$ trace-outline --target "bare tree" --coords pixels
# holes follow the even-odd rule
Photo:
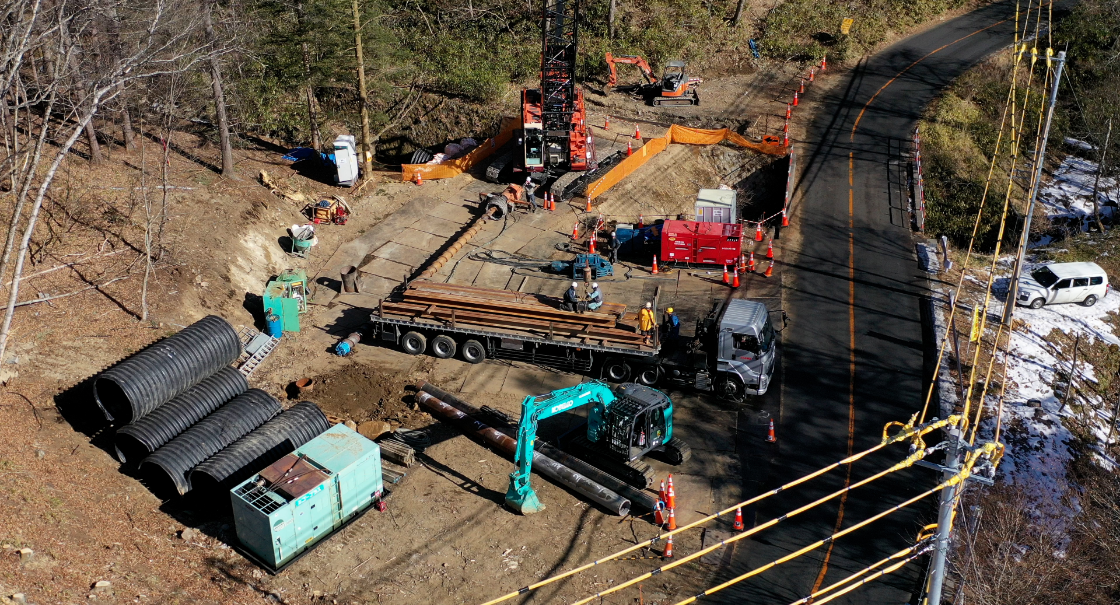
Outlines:
[[[616,35],[616,28],[617,6],[618,0],[609,0],[608,11],[608,35],[611,40],[615,39]]]
[[[745,0],[737,0],[735,12],[732,21],[732,26],[736,27],[740,25],[744,9]]]
[[[353,0],[352,4],[356,53],[360,107],[362,127],[361,160],[364,171],[364,178],[370,178],[372,174],[372,165],[371,136],[369,122],[369,109],[365,73],[359,4],[359,0]]]
[[[228,177],[234,176],[235,168],[231,143],[227,110],[222,83],[222,79],[217,47],[217,39],[212,22],[213,2],[207,2],[203,12],[203,22],[207,43],[211,45],[209,64],[220,139],[222,162],[222,175]]]

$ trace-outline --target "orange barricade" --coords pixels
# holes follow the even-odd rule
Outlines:
[[[418,172],[424,180],[435,179],[451,178],[469,170],[497,151],[511,139],[514,130],[520,125],[517,119],[512,117],[504,117],[500,131],[495,137],[486,140],[467,154],[461,157],[438,164],[408,164],[402,165],[401,177],[403,182],[412,181]]]
[[[751,141],[726,128],[717,130],[706,130],[672,125],[664,136],[648,140],[643,146],[635,150],[632,155],[624,159],[606,174],[587,186],[587,199],[592,200],[604,193],[629,175],[657,154],[663,151],[671,144],[711,145],[727,141],[739,146],[769,155],[783,157],[789,153],[789,147],[778,144],[763,143]]]

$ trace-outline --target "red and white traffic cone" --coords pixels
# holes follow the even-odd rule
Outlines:
[[[732,288],[740,288],[740,280],[738,268],[736,265],[734,268],[733,275]]]
[[[590,254],[596,254],[597,251],[596,248],[597,233],[594,231],[592,231],[589,241],[588,250]]]
[[[799,99],[798,94],[796,91],[793,96],[792,106],[796,108],[799,104]]]
[[[776,440],[775,434],[774,423],[773,419],[770,419],[769,426],[768,435],[766,439],[767,442],[775,442]]]
[[[655,275],[658,274],[658,270],[657,257],[655,254],[653,257],[652,269],[650,273]]]
[[[783,146],[788,147],[789,145],[788,132],[783,134]]]
[[[747,270],[752,273],[754,272],[756,267],[754,254],[753,249],[750,253],[749,259],[747,265]]]
[[[606,116],[604,120],[604,130],[609,130],[610,126],[610,120],[609,116]]]
[[[414,170],[414,183],[418,186],[422,185],[423,181],[422,176],[420,170]]]
[[[671,507],[670,506],[668,516],[668,530],[672,531],[677,529],[677,526],[675,512],[675,508]]]
[[[672,474],[669,474],[668,477],[666,497],[666,502],[669,509],[671,510],[675,509],[675,494],[673,482],[672,478]]]
[[[640,214],[639,217],[638,224],[638,228],[640,229],[644,227],[644,218],[642,214]]]
[[[800,84],[798,92],[801,94],[805,93],[804,92],[805,80],[803,76],[800,80]]]
[[[788,120],[791,118],[792,112],[792,107],[790,103],[787,103],[787,108],[785,116],[785,119]]]
[[[816,68],[814,67],[810,69],[809,76],[809,82],[813,82],[815,78],[815,74]]]
[[[639,125],[635,124],[635,127],[634,140],[641,140],[641,135]]]
[[[631,141],[628,140],[627,143],[626,156],[631,156],[633,152],[632,147]]]
[[[782,223],[781,223],[783,227],[788,227],[790,223],[788,217],[787,210],[784,206],[782,212]]]
[[[744,524],[743,520],[741,507],[737,507],[734,520],[733,527],[734,531],[744,531]]]
[[[827,55],[823,55],[822,58],[820,69],[822,72],[826,71],[827,65]]]
[[[760,242],[763,240],[763,236],[762,223],[756,223],[755,241]]]
[[[741,252],[739,261],[738,266],[740,270],[746,272],[747,270],[747,255]]]
[[[789,129],[789,121],[788,119],[784,121],[783,128],[783,133],[788,135]]]
[[[771,260],[765,272],[764,273],[764,277],[771,277],[773,273],[774,262],[775,261]]]
[[[662,557],[665,559],[669,559],[673,558],[673,539],[671,534],[667,538]]]
[[[573,241],[578,240],[579,236],[579,222],[577,221],[574,225],[572,235],[572,239]]]
[[[766,253],[766,258],[771,259],[775,258],[774,257],[773,249],[772,238],[768,241],[768,245]]]
[[[726,263],[723,266],[723,272],[722,283],[726,285],[730,285],[731,281],[730,282],[730,277]]]
[[[663,526],[665,523],[664,515],[662,511],[663,503],[664,502],[658,501],[655,506],[655,524],[659,527]]]
[[[665,482],[661,480],[658,495],[658,501],[663,503],[667,502],[666,493]]]

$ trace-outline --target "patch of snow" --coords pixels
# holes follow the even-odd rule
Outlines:
[[[1070,137],[1066,137],[1062,140],[1066,145],[1086,151],[1091,151],[1096,150],[1096,147],[1087,142]]]
[[[927,273],[936,274],[940,273],[941,269],[941,263],[936,246],[932,244],[924,242],[918,242],[916,245],[920,268]]]
[[[1039,191],[1038,202],[1044,208],[1048,218],[1082,220],[1094,215],[1092,196],[1098,168],[1097,163],[1071,155],[1066,157],[1055,172],[1051,181]],[[1112,217],[1120,200],[1120,189],[1116,178],[1101,176],[1097,190],[1097,199],[1102,216]]]

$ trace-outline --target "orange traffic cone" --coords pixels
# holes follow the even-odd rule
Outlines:
[[[596,247],[597,233],[593,230],[590,236],[588,248],[589,253],[594,254],[596,253]]]
[[[633,151],[632,149],[632,145],[630,141],[627,142],[626,156],[631,156]]]
[[[549,193],[548,196],[549,206],[549,210],[551,211],[555,211],[556,209],[555,197],[554,194]]]
[[[768,241],[768,245],[766,253],[766,258],[771,259],[775,258],[774,257],[773,249],[772,238]]]
[[[666,495],[665,482],[661,480],[658,495],[658,501],[663,503],[667,502]]]
[[[787,211],[785,207],[783,207],[782,214],[782,223],[781,223],[783,227],[788,227],[790,223],[788,218]]]
[[[572,235],[572,240],[578,240],[579,236],[578,228],[579,226],[578,220],[574,225]]]
[[[771,260],[765,272],[764,273],[764,277],[771,277],[773,273],[774,262],[775,261]]]
[[[591,199],[589,196],[587,199],[585,211],[588,212],[592,212],[592,208]]]
[[[791,118],[792,112],[791,106],[788,102],[787,105],[787,110],[785,115],[785,119],[788,120]]]
[[[776,440],[774,426],[774,422],[772,418],[769,423],[769,428],[768,435],[766,439],[767,442],[775,442]]]
[[[668,515],[668,530],[672,531],[677,529],[677,526],[674,507],[670,507]]]
[[[756,267],[754,254],[753,249],[750,253],[749,259],[747,265],[747,270],[752,273],[755,272],[755,267]]]
[[[783,136],[783,141],[782,145],[786,147],[790,146],[789,145],[788,133],[784,133]]]
[[[414,175],[414,181],[417,186],[422,185],[423,182],[421,173],[419,170],[415,170]]]
[[[733,525],[733,529],[736,531],[743,531],[744,525],[741,507],[737,507]]]
[[[610,126],[610,120],[608,115],[604,120],[604,130],[609,130]]]
[[[730,282],[730,277],[726,263],[723,266],[723,272],[722,283],[726,285],[730,285],[731,281]]]
[[[732,287],[735,288],[740,288],[740,281],[738,267],[736,266],[734,267]]]
[[[827,65],[827,55],[823,55],[822,58],[820,69],[822,72],[826,71]]]
[[[796,91],[793,96],[792,106],[796,108],[799,104],[799,99],[798,94]]]
[[[641,135],[639,125],[635,124],[635,133],[633,138],[636,140],[641,140]]]
[[[763,236],[762,223],[756,223],[755,241],[761,242],[763,240]]]
[[[810,69],[809,76],[809,82],[813,82],[814,81],[816,68],[814,67]]]
[[[667,489],[666,500],[667,507],[671,510],[675,509],[675,493],[671,474],[669,474],[668,479]]]
[[[655,506],[655,524],[659,527],[663,526],[665,522],[664,516],[662,510],[663,502],[658,501]]]
[[[655,275],[658,274],[658,270],[657,257],[655,254],[653,257],[652,269],[651,273]]]
[[[784,134],[788,134],[789,130],[789,121],[788,119],[784,121],[783,128],[783,132]]]
[[[804,92],[804,88],[805,80],[803,76],[800,81],[799,93],[803,94]]]
[[[669,559],[673,558],[673,539],[670,534],[667,538],[662,557],[665,559]]]
[[[740,270],[746,272],[747,270],[747,255],[741,252],[739,261],[738,266]]]
[[[639,217],[638,224],[638,228],[640,229],[644,227],[644,218],[642,214],[640,214]]]

